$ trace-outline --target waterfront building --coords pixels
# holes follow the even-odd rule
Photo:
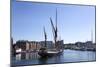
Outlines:
[[[86,48],[89,49],[95,50],[96,48],[96,44],[91,41],[88,41],[84,44],[88,47]]]
[[[54,45],[55,44],[51,41],[46,41],[46,45],[47,49],[51,49],[55,48]],[[64,48],[64,45],[63,40],[59,40],[58,42],[57,40],[57,48]],[[45,47],[45,41],[42,41],[40,42],[42,47]]]
[[[22,49],[22,51],[24,51],[28,49],[28,44],[29,46],[28,41],[20,40],[16,42],[16,46],[19,46],[17,47]]]
[[[41,46],[40,42],[33,41],[29,41],[22,40],[18,41],[17,40],[16,45],[17,47],[22,49],[22,51],[32,51],[38,49],[42,48],[41,47]]]
[[[15,45],[13,43],[13,39],[12,36],[10,42],[11,40],[11,56],[15,55],[15,51],[16,53],[15,49]]]
[[[92,43],[92,41],[88,41],[84,42],[78,42],[74,43],[66,44],[64,46],[65,49],[69,49],[82,50],[90,50],[95,51],[96,49],[96,43]]]
[[[64,45],[63,40],[59,40],[58,42],[57,40],[57,48],[59,49],[63,49],[64,47]]]
[[[51,41],[46,41],[46,47],[49,49],[54,48],[54,43]],[[45,41],[41,41],[40,43],[42,47],[45,47]]]

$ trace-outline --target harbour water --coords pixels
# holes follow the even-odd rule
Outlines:
[[[42,58],[36,53],[25,53],[17,54],[16,57],[12,57],[12,63],[11,61],[12,65],[16,66],[20,66],[21,64],[21,66],[26,65],[30,65],[45,64],[49,64],[62,63],[77,62],[81,62],[92,61],[96,61],[96,52],[94,51],[86,51],[72,50],[66,49],[66,51],[65,49],[61,55],[59,55],[47,58]]]

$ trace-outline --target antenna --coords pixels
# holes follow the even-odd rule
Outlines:
[[[91,40],[93,44],[93,30],[91,28]]]

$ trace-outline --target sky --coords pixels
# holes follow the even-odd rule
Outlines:
[[[23,40],[36,41],[44,41],[44,35],[43,28],[44,26],[47,34],[47,40],[53,40],[52,27],[51,28],[50,16],[52,19],[55,26],[56,20],[56,8],[57,10],[57,18],[58,34],[58,39],[64,40],[64,43],[74,43],[79,41],[81,42],[90,41],[92,37],[93,39],[93,43],[95,40],[95,7],[93,6],[79,5],[65,4],[61,4],[45,3],[28,2],[20,2],[12,0],[11,19],[11,29],[12,37],[14,41],[15,42],[19,40]],[[91,37],[91,33],[93,34]]]

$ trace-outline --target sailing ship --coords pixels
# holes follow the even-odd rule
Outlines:
[[[47,33],[46,35],[45,26],[44,28],[44,32],[45,42],[45,46],[40,48],[39,52],[37,53],[42,57],[49,57],[60,54],[63,52],[63,43],[62,45],[60,39],[59,41],[57,40],[58,36],[57,31],[58,33],[57,22],[57,8],[56,10],[56,23],[55,27],[51,18],[50,19],[51,24],[52,28],[52,29],[54,40],[54,48],[48,50],[47,47]]]

